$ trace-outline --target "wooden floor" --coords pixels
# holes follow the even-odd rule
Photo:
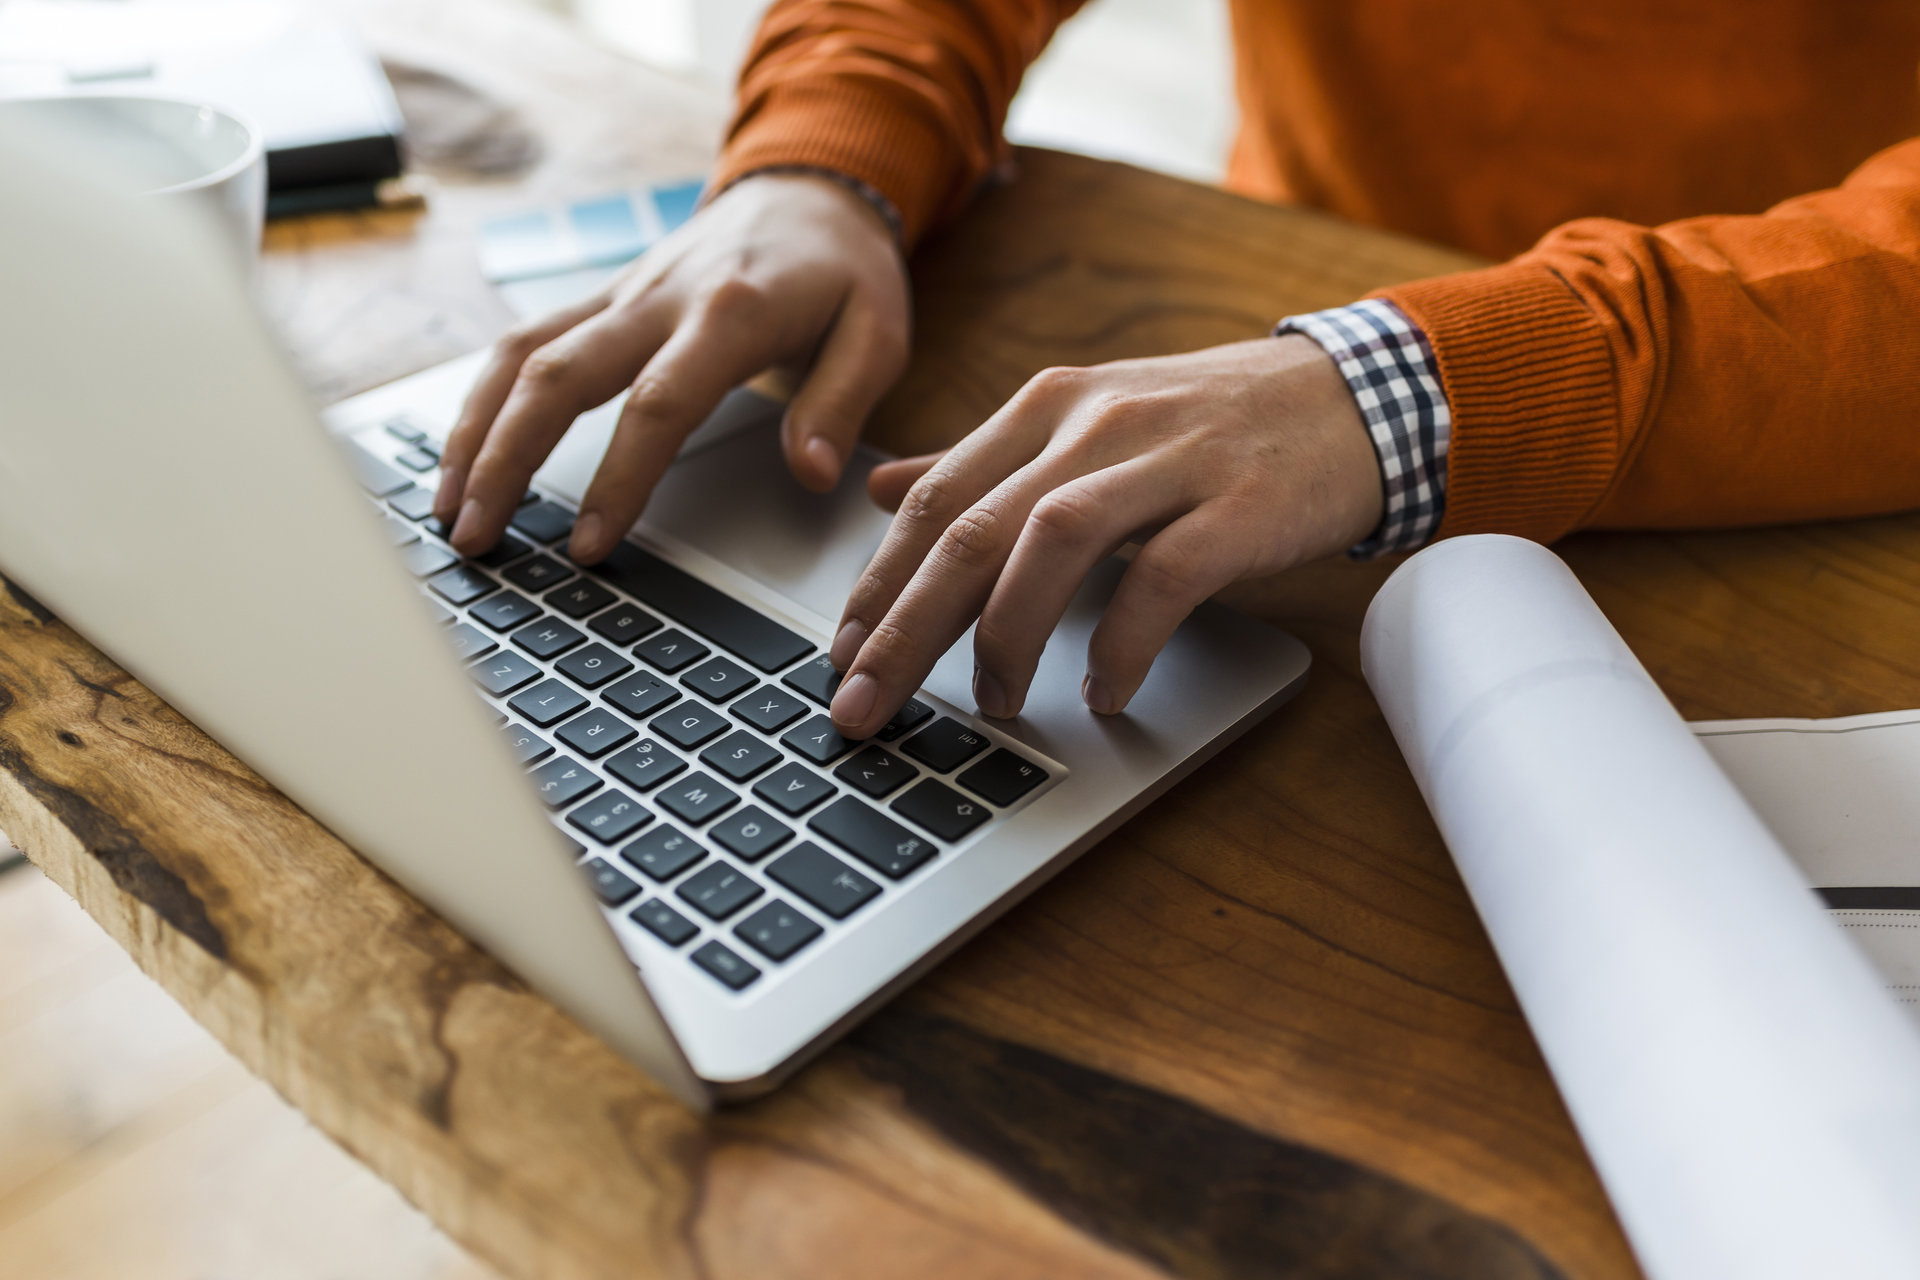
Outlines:
[[[468,1256],[387,1185],[333,1144],[230,1055],[166,994],[63,892],[29,865],[0,874],[0,1275],[9,1280],[261,1280],[495,1280],[496,1273]],[[0,835],[0,861],[11,847]]]

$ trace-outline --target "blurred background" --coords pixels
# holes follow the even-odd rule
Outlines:
[[[495,1274],[447,1239],[393,1190],[329,1141],[221,1048],[61,891],[18,855],[0,832],[0,1278],[24,1280],[480,1280]],[[1094,0],[1060,32],[1013,103],[1008,132],[1016,141],[1090,153],[1208,183],[1221,178],[1236,122],[1225,0]],[[572,25],[594,42],[717,96],[728,89],[766,0],[517,0]],[[0,35],[0,74],[7,70],[10,51]],[[311,377],[319,396],[330,399],[324,377]]]

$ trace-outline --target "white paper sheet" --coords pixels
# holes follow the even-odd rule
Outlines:
[[[1828,902],[1828,918],[1847,932],[1873,963],[1891,997],[1920,1023],[1920,710],[1817,720],[1789,719],[1698,722],[1691,726],[1708,751]]]
[[[1828,920],[1793,862],[1672,708],[1567,568],[1547,550],[1520,539],[1486,536],[1440,542],[1402,565],[1372,603],[1361,639],[1366,674],[1454,857],[1640,1260],[1653,1280],[1920,1277],[1920,1033],[1887,998],[1867,961]]]

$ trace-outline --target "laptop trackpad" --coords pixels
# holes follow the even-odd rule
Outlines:
[[[836,489],[824,495],[805,490],[789,473],[779,444],[779,404],[760,400],[764,409],[751,420],[714,433],[703,427],[657,487],[641,523],[686,543],[830,621],[839,617],[849,591],[883,538],[892,517],[873,505],[866,492],[866,476],[883,456],[864,446],[857,448]],[[613,417],[601,411],[578,421],[539,474],[541,484],[577,504],[605,448]],[[714,441],[701,448],[700,435]]]

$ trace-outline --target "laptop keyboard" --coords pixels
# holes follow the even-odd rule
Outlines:
[[[429,515],[439,449],[423,432],[401,420],[386,430],[407,448],[390,460],[345,440],[352,470],[377,508],[407,569],[419,580],[508,747],[575,848],[580,867],[610,918],[638,929],[712,979],[719,994],[740,993],[820,952],[884,899],[1035,793],[1050,774],[1021,751],[915,697],[869,742],[847,741],[824,714],[840,678],[814,641],[629,542],[584,572],[563,556],[574,513],[530,491],[500,544],[484,556],[463,560],[442,541],[447,531]]]

